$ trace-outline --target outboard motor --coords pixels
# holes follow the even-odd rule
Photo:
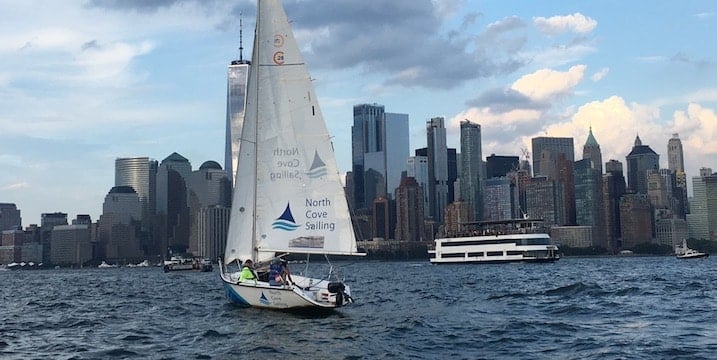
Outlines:
[[[347,297],[347,302],[351,303],[351,297],[345,293],[345,285],[340,282],[330,282],[327,287],[328,291],[332,293],[336,294],[336,306],[339,307],[344,304],[344,297]]]

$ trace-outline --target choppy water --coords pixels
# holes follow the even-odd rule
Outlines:
[[[519,358],[542,359],[708,359],[717,357],[717,263],[714,259],[680,260],[669,257],[609,258],[563,259],[554,264],[432,265],[427,262],[352,262],[339,264],[351,285],[356,304],[333,313],[317,317],[235,307],[226,301],[217,273],[188,272],[164,273],[160,268],[6,271],[0,273],[0,358],[37,359],[143,358],[155,359],[378,359],[385,358],[440,359]]]

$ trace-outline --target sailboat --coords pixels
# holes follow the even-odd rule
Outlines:
[[[332,309],[352,303],[351,290],[330,262],[323,265],[326,276],[310,278],[308,272],[291,274],[290,280],[281,285],[273,285],[259,272],[257,279],[239,282],[240,271],[233,272],[227,269],[250,259],[258,269],[287,255],[306,256],[307,265],[311,255],[321,255],[328,261],[330,255],[365,255],[357,251],[356,240],[330,137],[321,113],[312,82],[280,0],[258,0],[256,25],[251,68],[247,88],[246,116],[243,124],[229,228],[224,257],[220,262],[220,274],[228,299],[243,306],[284,310],[301,309]]]

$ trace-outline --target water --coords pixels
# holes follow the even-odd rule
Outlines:
[[[429,359],[529,358],[534,359],[709,359],[717,355],[717,276],[715,259],[678,260],[671,257],[617,258],[565,258],[554,264],[432,265],[427,262],[352,262],[338,263],[352,287],[356,303],[333,313],[315,317],[236,307],[226,301],[217,273],[182,272],[163,273],[161,268],[137,268],[22,271],[0,271],[0,359],[119,359],[130,358],[155,359],[394,359],[398,358]]]

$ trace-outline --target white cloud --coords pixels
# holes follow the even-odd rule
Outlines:
[[[556,35],[568,32],[587,33],[593,30],[597,25],[597,21],[580,13],[574,13],[574,14],[562,16],[554,16],[549,18],[541,17],[537,17],[533,18],[534,24],[540,31],[549,35]]]
[[[591,76],[591,80],[595,82],[597,82],[603,79],[609,72],[609,68],[605,67],[606,68],[603,68],[599,71],[595,73]]]
[[[0,187],[0,190],[7,191],[17,190],[30,188],[30,184],[26,182],[18,182],[20,183],[16,183],[10,184]]]
[[[575,65],[566,72],[562,72],[549,69],[542,69],[530,74],[523,76],[512,84],[512,89],[518,91],[536,101],[543,101],[568,94],[583,78],[586,67],[585,65]]]

